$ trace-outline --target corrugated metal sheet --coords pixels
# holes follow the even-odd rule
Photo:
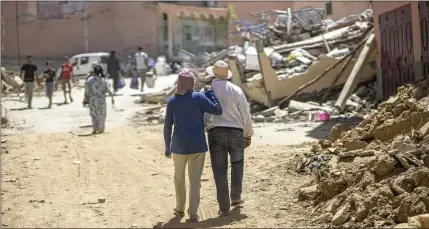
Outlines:
[[[429,74],[429,2],[427,1],[421,1],[423,2],[419,2],[419,14],[420,22],[421,44],[421,52],[422,68],[423,76],[428,76]]]
[[[390,96],[396,94],[398,87],[410,82],[414,81],[414,60],[411,13],[412,12],[411,5],[408,4],[380,15],[381,52],[381,67],[383,79],[383,96],[385,100]]]

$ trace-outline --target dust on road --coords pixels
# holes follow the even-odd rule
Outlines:
[[[107,132],[100,135],[82,137],[76,134],[92,131],[84,126],[91,124],[87,109],[81,107],[79,97],[83,94],[81,90],[74,90],[75,103],[56,107],[50,110],[34,110],[12,111],[8,114],[13,120],[13,128],[2,128],[2,134],[6,139],[7,153],[2,153],[2,203],[1,210],[3,226],[10,227],[182,227],[278,227],[309,226],[305,208],[297,202],[296,190],[311,178],[292,172],[299,157],[307,148],[279,145],[280,141],[269,141],[264,137],[264,127],[256,128],[259,135],[246,153],[244,188],[245,207],[232,210],[231,216],[218,218],[215,188],[208,154],[202,179],[201,202],[199,212],[202,222],[195,224],[185,224],[183,219],[174,218],[172,212],[175,202],[173,179],[173,161],[163,156],[164,148],[161,125],[132,127],[130,118],[137,111],[143,109],[142,105],[134,103],[135,98],[125,94],[117,97],[116,109],[108,108]],[[35,107],[42,107],[46,101],[45,97],[35,98]],[[12,100],[5,104],[11,108],[26,105]],[[56,92],[56,98],[61,100],[62,92]],[[288,133],[277,135],[285,140]]]

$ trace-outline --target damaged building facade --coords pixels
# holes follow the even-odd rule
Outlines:
[[[235,14],[239,20],[251,21],[255,19],[249,14],[265,9],[287,10],[289,8],[296,10],[305,7],[327,8],[331,13],[329,17],[336,19],[342,18],[348,14],[357,14],[367,7],[368,2],[347,3],[341,2],[313,2],[309,3],[301,2],[251,2],[216,1],[208,2],[201,1],[189,2],[170,1],[164,3],[140,2],[88,2],[88,34],[89,52],[107,51],[113,48],[117,49],[120,53],[134,52],[137,46],[143,45],[149,54],[155,56],[164,54],[170,57],[177,56],[178,50],[182,48],[191,52],[209,52],[221,49],[229,45],[241,43],[240,39],[235,36],[228,36],[228,31],[235,31],[234,27],[227,27],[226,17],[228,5],[233,5],[235,9]],[[1,56],[13,58],[17,56],[17,31],[16,16],[18,16],[19,44],[22,51],[21,56],[29,54],[42,57],[58,57],[85,52],[84,37],[83,12],[78,12],[54,19],[41,18],[38,14],[39,2],[2,2],[1,7],[6,33],[1,36],[5,46]],[[50,44],[42,49],[33,45],[34,43],[41,44]],[[202,44],[195,45],[196,41]]]
[[[210,5],[203,1],[189,2],[167,2],[163,3],[147,2],[88,2],[88,34],[89,52],[104,52],[114,48],[122,55],[134,52],[138,46],[144,46],[147,52],[152,56],[164,54],[170,57],[177,55],[177,49],[183,48],[198,52],[203,51],[214,51],[228,46],[229,42],[226,15],[228,5],[234,5],[237,17],[249,21],[252,17],[248,14],[268,5],[262,2],[255,2],[251,4],[244,2],[213,1]],[[65,15],[60,19],[40,19],[38,13],[38,2],[9,2],[1,2],[2,18],[6,32],[1,36],[4,47],[2,58],[17,58],[18,42],[17,34],[19,34],[19,44],[22,57],[31,54],[36,57],[60,57],[66,55],[72,55],[85,52],[84,39],[84,12]],[[286,9],[292,5],[287,2],[269,2],[268,7]],[[44,46],[43,48],[33,45],[36,43]],[[15,21],[18,15],[18,27]],[[202,44],[195,45],[196,40]]]

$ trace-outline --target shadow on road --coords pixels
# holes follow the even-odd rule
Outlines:
[[[80,128],[92,128],[93,126],[89,124],[90,125],[84,125],[78,127]]]
[[[37,109],[41,110],[47,110],[52,108],[49,107],[44,107],[40,108]]]
[[[23,107],[21,108],[11,108],[10,111],[18,111],[28,110],[32,109],[27,107]]]
[[[197,223],[181,223],[180,221],[182,217],[178,216],[176,216],[171,219],[166,223],[164,224],[160,223],[157,225],[153,227],[156,228],[214,228],[223,226],[231,224],[233,222],[242,220],[247,218],[247,216],[243,214],[241,214],[241,209],[237,207],[238,208],[235,208],[231,211],[229,216],[218,217],[204,220]]]

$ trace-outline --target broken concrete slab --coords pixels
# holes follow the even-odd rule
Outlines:
[[[351,141],[345,141],[343,142],[344,146],[345,149],[346,147],[346,151],[350,151],[354,150],[365,149],[368,145],[367,143],[363,141],[353,140]]]
[[[338,124],[336,124],[331,130],[330,134],[328,138],[331,142],[334,142],[342,136],[340,135],[348,130],[347,126],[341,123]]]
[[[370,150],[358,149],[359,150],[355,150],[346,152],[342,152],[337,155],[341,158],[350,157],[359,157],[374,156],[374,150]]]
[[[388,155],[382,155],[378,160],[373,169],[376,174],[380,176],[384,176],[388,174],[394,169],[396,164],[396,160],[390,156]]]
[[[335,109],[331,107],[325,107],[303,102],[296,101],[294,100],[290,100],[289,103],[288,107],[290,112],[299,111],[310,111],[323,110],[329,112],[331,112]]]
[[[319,192],[317,189],[317,184],[307,187],[300,188],[298,191],[298,200],[312,200],[316,199],[319,193]]]
[[[346,203],[345,205],[338,210],[332,219],[331,223],[336,226],[340,225],[345,223],[349,217],[349,212],[351,208],[351,205],[348,203]]]
[[[429,228],[429,214],[425,214],[421,215],[415,216],[408,218],[408,225],[412,227],[419,228]]]
[[[269,108],[259,113],[265,117],[268,117],[274,115],[276,109],[277,111],[278,107],[276,106]]]
[[[420,129],[421,130],[419,130],[422,137],[424,137],[428,135],[429,133],[429,121],[423,125]]]

